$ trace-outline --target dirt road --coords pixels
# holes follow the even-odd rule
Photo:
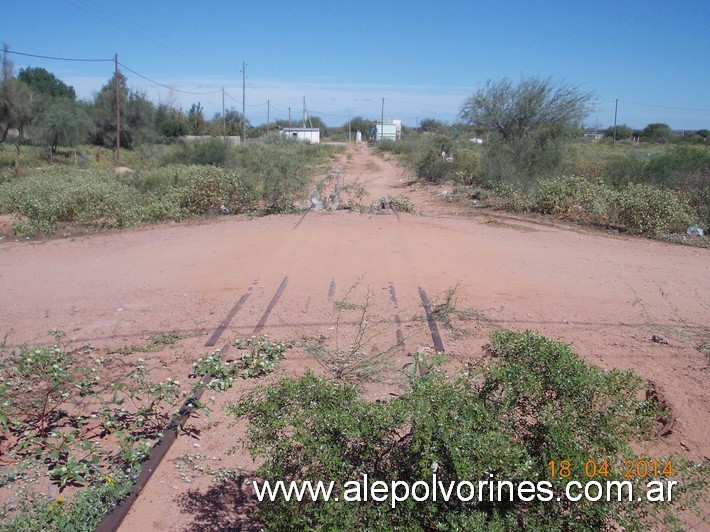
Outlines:
[[[347,180],[358,180],[370,193],[369,202],[390,194],[408,196],[417,204],[420,214],[332,211],[251,219],[227,217],[203,223],[168,225],[81,238],[32,242],[0,242],[0,335],[11,331],[9,344],[47,342],[47,330],[60,327],[80,340],[98,346],[121,345],[162,331],[205,331],[185,348],[173,368],[189,372],[190,358],[205,354],[204,341],[245,292],[250,296],[224,332],[224,338],[246,337],[253,332],[280,285],[285,287],[264,323],[264,331],[277,338],[295,338],[333,329],[332,303],[358,282],[358,298],[369,294],[373,315],[384,319],[397,315],[406,344],[399,357],[433,342],[418,316],[422,315],[421,287],[432,298],[441,298],[447,289],[458,286],[458,306],[473,309],[480,320],[470,336],[458,338],[441,331],[446,352],[456,363],[477,356],[491,326],[534,330],[571,344],[580,355],[603,368],[632,368],[654,383],[673,408],[675,418],[671,433],[648,446],[654,457],[676,452],[698,460],[710,456],[710,393],[707,357],[696,348],[710,337],[710,283],[707,276],[710,251],[588,230],[544,224],[456,207],[428,191],[412,189],[397,162],[372,155],[365,145],[352,146],[334,165]],[[234,466],[225,453],[234,440],[227,430],[227,420],[218,416],[198,422],[200,440],[179,439],[124,523],[123,530],[193,529],[220,518],[226,524],[238,514],[231,493],[214,493],[208,478],[188,484],[179,476],[174,459],[191,452]],[[312,363],[302,354],[286,361],[285,369],[296,371]],[[388,387],[368,389],[370,395],[387,397]],[[384,334],[380,343],[395,342],[394,329]]]

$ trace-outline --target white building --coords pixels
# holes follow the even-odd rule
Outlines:
[[[285,135],[298,140],[307,142],[316,143],[320,143],[320,128],[294,128],[284,128],[280,130],[282,135]]]
[[[382,121],[377,123],[377,140],[397,140],[398,136],[397,124],[393,121],[387,121],[387,119],[383,125]]]

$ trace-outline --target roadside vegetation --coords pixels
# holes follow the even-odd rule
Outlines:
[[[697,238],[698,227],[706,233],[710,225],[710,147],[707,142],[708,132],[703,130],[679,137],[666,124],[651,124],[639,132],[623,125],[605,131],[602,140],[583,140],[582,121],[589,109],[589,96],[568,85],[557,86],[548,80],[527,79],[514,86],[510,81],[491,82],[463,104],[461,116],[463,122],[453,127],[431,120],[424,121],[417,135],[404,135],[400,141],[379,143],[378,150],[396,153],[418,178],[434,184],[450,186],[449,199],[465,201],[475,206],[548,215],[621,231],[709,246],[709,237]]]
[[[50,331],[54,341],[48,346],[0,347],[0,491],[3,495],[0,507],[0,530],[13,532],[47,530],[93,531],[104,516],[124,499],[140,475],[143,462],[167,430],[175,428],[180,415],[210,415],[207,405],[194,398],[197,391],[207,388],[213,393],[226,390],[238,379],[259,378],[273,372],[290,345],[261,336],[232,342],[240,354],[231,362],[222,360],[218,352],[209,353],[194,363],[192,377],[209,375],[213,380],[183,382],[163,360],[154,355],[167,349],[174,350],[185,335],[173,332],[155,335],[144,345],[131,345],[103,351],[89,345],[77,346],[62,331]]]
[[[250,144],[236,148],[217,138],[192,144],[178,144],[170,146],[149,146],[150,152],[140,150],[121,160],[126,164],[134,164],[128,171],[116,172],[113,165],[94,161],[95,148],[79,147],[76,152],[77,164],[72,151],[65,164],[49,164],[26,149],[21,170],[16,173],[5,166],[0,184],[0,213],[13,215],[13,230],[16,235],[27,236],[136,226],[141,224],[223,214],[269,214],[293,211],[308,198],[307,187],[314,169],[328,161],[339,149],[332,146],[303,144],[277,138],[264,144]],[[6,152],[0,144],[0,158]]]
[[[233,108],[208,118],[198,101],[187,110],[150,102],[142,93],[131,89],[122,71],[107,81],[90,101],[78,101],[74,90],[43,68],[26,68],[16,74],[7,50],[3,53],[0,91],[0,215],[11,215],[15,235],[30,236],[61,232],[84,231],[228,213],[265,214],[287,212],[307,203],[309,181],[315,168],[338,150],[331,145],[305,145],[285,141],[276,130],[290,124],[281,120],[255,127]],[[419,179],[452,186],[448,197],[484,207],[549,215],[631,233],[708,245],[710,237],[696,237],[710,228],[710,149],[707,129],[676,135],[667,124],[654,123],[637,132],[624,124],[605,130],[601,141],[582,141],[584,121],[592,109],[592,95],[571,84],[532,77],[514,83],[509,80],[490,81],[462,103],[459,122],[453,126],[425,117],[414,130],[404,127],[400,140],[376,143],[377,149],[397,153]],[[324,139],[352,141],[359,130],[366,140],[377,121],[357,115],[339,128],[328,128],[319,117],[309,117],[308,126],[320,128]],[[236,148],[226,138],[244,134],[255,142]],[[388,202],[400,210],[414,210],[396,197]],[[122,118],[117,133],[115,108],[117,96]],[[205,137],[201,142],[184,142],[186,135]],[[115,166],[125,167],[117,175]]]
[[[258,387],[227,408],[233,415],[248,422],[247,436],[241,443],[261,465],[256,472],[259,481],[334,481],[337,488],[378,481],[389,487],[393,482],[431,485],[433,473],[445,486],[462,481],[469,483],[459,501],[455,494],[448,502],[440,492],[434,501],[430,490],[425,502],[405,497],[404,484],[399,484],[398,501],[375,502],[371,495],[349,493],[353,502],[339,500],[281,498],[261,502],[256,516],[268,529],[469,530],[547,529],[582,530],[619,528],[644,529],[654,522],[681,529],[678,512],[702,500],[704,467],[670,457],[660,459],[667,473],[625,475],[624,463],[638,461],[628,442],[651,437],[666,414],[640,378],[631,372],[603,371],[583,362],[567,345],[527,332],[498,331],[492,334],[483,359],[454,374],[447,373],[430,358],[426,375],[412,372],[405,392],[389,401],[368,402],[358,396],[357,384],[321,377],[309,372],[298,378],[285,377],[273,384]],[[600,482],[629,480],[640,497],[650,479],[667,480],[673,466],[673,480],[682,479],[678,501],[661,505],[635,502],[587,502],[556,498],[570,479],[589,481],[588,473]],[[548,481],[555,496],[548,499],[510,500],[506,486],[500,500],[488,500],[486,487],[481,500],[469,491],[490,480],[518,483]],[[572,468],[563,474],[553,468],[562,460]],[[416,497],[424,497],[421,485]]]
[[[653,457],[658,466],[649,470],[649,458],[636,455],[629,445],[658,437],[672,416],[653,386],[630,371],[603,371],[584,362],[569,346],[531,332],[494,331],[482,355],[463,365],[453,365],[441,354],[424,347],[411,355],[412,361],[397,368],[391,355],[400,345],[376,349],[389,325],[370,316],[369,291],[356,298],[355,287],[333,305],[337,326],[326,335],[306,339],[301,347],[320,364],[319,376],[310,370],[299,376],[281,375],[254,386],[226,406],[227,413],[246,423],[244,436],[233,443],[249,452],[259,466],[254,472],[208,468],[216,484],[250,481],[332,481],[341,486],[354,482],[414,483],[431,482],[432,474],[447,486],[464,481],[465,487],[448,500],[401,500],[395,505],[363,498],[357,503],[330,500],[253,501],[258,511],[248,521],[272,529],[361,529],[396,530],[551,528],[582,530],[619,527],[644,529],[654,523],[682,530],[683,516],[705,498],[707,467],[675,456]],[[192,415],[210,415],[208,405],[196,399],[194,393],[205,388],[210,394],[228,391],[241,379],[259,379],[273,373],[293,344],[261,336],[232,341],[239,354],[226,361],[213,351],[193,362],[189,379],[174,374],[164,353],[177,351],[186,335],[171,330],[150,337],[145,343],[101,350],[89,345],[79,346],[60,331],[51,331],[54,341],[50,346],[0,346],[0,458],[0,489],[6,494],[0,509],[0,530],[94,530],[105,514],[128,495],[152,449],[185,410]],[[563,496],[568,481],[630,481],[636,495],[644,497],[650,481],[677,481],[671,503],[572,501]],[[503,488],[502,500],[480,500],[467,491],[490,479],[517,484],[547,482],[554,497],[509,500],[510,486]],[[475,319],[473,311],[456,308],[454,287],[435,308],[435,319],[464,335],[468,333],[457,324]],[[393,385],[389,400],[370,402],[359,395],[366,384]],[[351,346],[345,344],[346,329],[356,332]],[[186,464],[175,464],[183,476],[189,474]],[[629,463],[645,465],[629,475]]]

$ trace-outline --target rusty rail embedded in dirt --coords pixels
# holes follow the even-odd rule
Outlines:
[[[426,315],[428,325],[431,332],[433,342],[436,350],[442,353],[445,351],[442,339],[435,320],[433,314],[430,302],[424,289],[419,287],[419,292]]]

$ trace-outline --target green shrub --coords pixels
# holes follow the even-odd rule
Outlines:
[[[122,227],[134,225],[139,221],[139,216],[132,207],[141,204],[142,198],[138,191],[118,181],[113,172],[108,173],[100,170],[87,170],[62,167],[53,167],[35,171],[31,175],[15,179],[0,188],[0,210],[4,212],[15,212],[24,216],[29,220],[27,229],[32,233],[36,232],[43,233],[51,232],[59,223],[76,223],[81,225],[98,224],[109,227]]]
[[[416,207],[409,197],[401,195],[389,195],[383,200],[387,203],[392,207],[398,212],[412,213],[416,213],[417,211]]]
[[[526,191],[534,190],[539,180],[551,177],[558,173],[564,159],[565,151],[569,143],[559,139],[549,139],[542,147],[534,136],[528,136],[509,142],[505,142],[494,138],[485,144],[481,164],[481,177],[485,184],[493,184],[501,182],[508,182]]]
[[[695,188],[710,183],[710,148],[699,145],[680,144],[671,146],[648,159],[644,173],[645,180],[648,184],[672,189],[685,188]]]
[[[704,145],[680,144],[663,147],[656,147],[652,150],[630,150],[622,155],[616,155],[607,162],[604,172],[604,180],[619,189],[631,183],[644,183],[661,188],[678,189],[693,189],[700,188],[708,183],[710,179],[710,148]]]
[[[710,183],[698,189],[687,192],[684,196],[689,206],[692,211],[692,215],[695,223],[706,229],[706,234],[710,229]]]
[[[179,197],[179,205],[190,214],[200,215],[219,214],[225,206],[229,213],[247,212],[253,210],[258,202],[254,183],[233,172],[214,167],[200,167],[199,172],[192,176],[180,190]]]
[[[551,473],[550,461],[570,460],[575,479],[583,479],[587,460],[608,461],[611,472],[604,480],[621,480],[623,458],[633,456],[627,441],[649,434],[655,419],[661,414],[655,402],[639,398],[645,383],[631,372],[603,371],[585,363],[567,346],[530,332],[516,333],[504,331],[492,334],[485,363],[454,379],[436,370],[423,377],[412,377],[410,390],[389,402],[369,402],[359,398],[353,385],[325,381],[309,372],[299,378],[285,378],[244,395],[229,411],[248,422],[245,444],[254,458],[262,463],[257,472],[259,479],[271,481],[335,481],[335,491],[367,476],[369,484],[422,481],[431,485],[433,472],[443,482],[507,480],[515,483],[549,481],[552,492],[562,500],[488,500],[487,495],[465,502],[457,499],[396,502],[343,502],[344,492],[335,493],[341,500],[287,500],[281,496],[261,504],[256,517],[269,529],[373,530],[600,529],[611,522],[638,527],[644,518],[643,506],[636,503],[575,502],[564,499],[565,479]]]
[[[620,189],[627,186],[631,183],[638,182],[642,177],[648,157],[645,153],[642,155],[637,151],[631,151],[626,154],[615,155],[606,163],[603,173],[603,177],[604,181],[613,187]]]
[[[615,191],[602,183],[593,183],[583,177],[574,176],[554,178],[541,181],[532,197],[533,211],[569,218],[607,226],[611,221],[615,207],[617,195]]]
[[[689,214],[690,208],[680,195],[670,190],[660,190],[649,185],[639,184],[632,184],[618,194],[616,207],[614,213],[615,222],[633,232],[661,235],[676,232],[684,232],[686,228],[693,220]]]
[[[474,146],[469,147],[461,143],[456,145],[454,155],[455,159],[453,164],[454,180],[456,184],[469,185],[473,184],[479,180],[480,166],[480,149]]]
[[[14,225],[14,233],[26,236],[54,233],[60,225],[77,225],[90,228],[123,227],[165,220],[181,220],[188,216],[251,212],[272,213],[291,211],[296,200],[307,197],[306,189],[314,169],[343,148],[326,145],[315,145],[279,140],[266,144],[252,144],[236,149],[229,148],[219,139],[195,144],[176,146],[177,155],[163,160],[193,160],[223,164],[229,168],[207,165],[173,163],[157,168],[151,157],[164,153],[167,147],[127,151],[136,170],[121,174],[115,172],[110,160],[98,165],[90,160],[89,167],[56,165],[17,173],[5,169],[0,176],[0,213],[15,213],[25,217]],[[206,155],[226,152],[229,158],[217,160]]]
[[[423,153],[417,162],[416,171],[417,175],[422,178],[433,183],[443,183],[449,176],[449,172],[453,168],[443,161],[441,155],[434,150],[430,149]]]
[[[582,177],[562,177],[542,181],[537,188],[533,196],[533,201],[535,206],[535,210],[544,214],[567,214],[572,208],[580,205],[585,199],[594,195],[594,186]]]
[[[171,155],[167,157],[166,162],[172,163],[175,162],[186,164],[225,166],[227,165],[234,150],[231,144],[220,138],[211,138],[207,139],[194,141],[184,141],[177,146],[177,150]]]

